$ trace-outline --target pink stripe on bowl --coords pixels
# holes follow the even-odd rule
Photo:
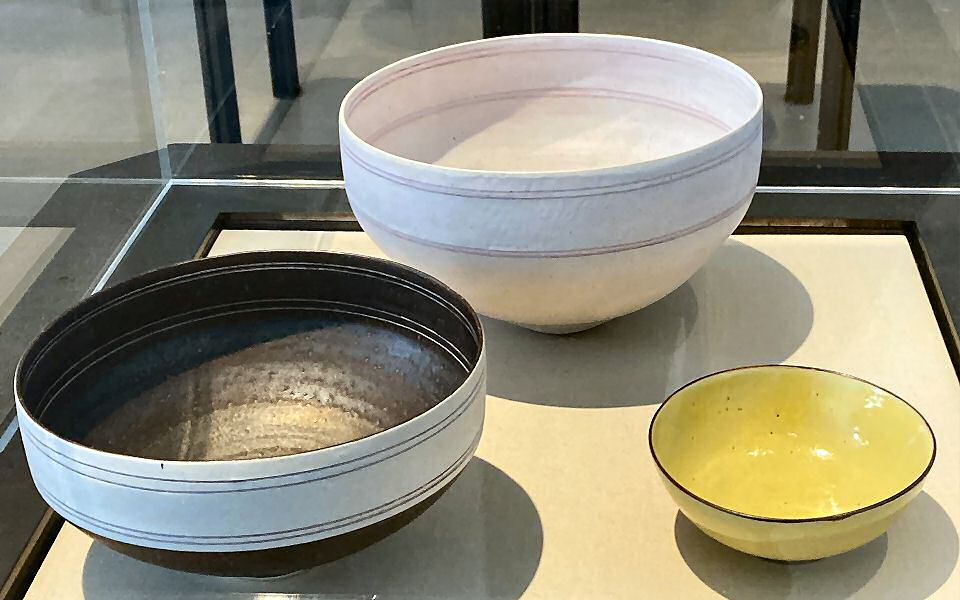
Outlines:
[[[405,233],[387,225],[355,207],[353,211],[361,223],[366,222],[400,239],[430,247],[456,253],[483,256],[513,258],[561,258],[595,256],[629,251],[660,244],[672,241],[706,228],[719,222],[736,213],[752,200],[755,191],[751,190],[749,194],[734,205],[713,217],[671,233],[639,241],[602,246],[564,250],[536,250],[490,249],[457,245],[425,239]]]

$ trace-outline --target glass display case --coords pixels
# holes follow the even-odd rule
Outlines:
[[[954,598],[960,591],[960,430],[960,4],[955,0],[779,0],[714,2],[707,0],[54,0],[44,3],[0,0],[0,58],[6,82],[0,95],[0,367],[0,510],[0,599],[79,598]],[[762,151],[756,195],[736,231],[689,281],[647,308],[582,332],[556,337],[485,317],[487,393],[483,435],[475,455],[443,497],[403,530],[355,554],[282,578],[228,578],[177,572],[130,559],[95,541],[47,505],[33,484],[15,408],[14,373],[25,350],[60,314],[87,296],[154,269],[200,258],[263,250],[331,251],[384,256],[356,221],[345,190],[338,129],[339,105],[349,90],[366,76],[407,56],[461,42],[512,35],[575,32],[641,36],[694,46],[728,59],[746,70],[763,90]],[[849,373],[899,395],[924,415],[936,436],[936,461],[920,492],[885,534],[857,550],[811,562],[777,562],[737,552],[703,534],[671,500],[648,446],[648,429],[658,407],[681,386],[713,372],[754,364],[795,364]]]

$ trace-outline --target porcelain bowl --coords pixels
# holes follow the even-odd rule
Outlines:
[[[760,366],[728,370],[694,381],[673,394],[654,415],[649,434],[650,448],[667,489],[685,516],[709,536],[737,550],[766,558],[788,561],[812,560],[839,554],[863,545],[883,534],[893,520],[919,492],[935,458],[935,436],[924,418],[909,404],[888,391],[854,377],[806,367]]]
[[[89,297],[54,322],[29,348],[17,369],[15,384],[18,419],[31,474],[43,499],[66,520],[123,553],[164,566],[219,575],[273,576],[344,556],[384,537],[416,517],[452,483],[472,457],[482,432],[486,374],[482,330],[478,318],[463,299],[437,280],[407,267],[375,258],[321,252],[263,252],[204,259],[153,271]]]
[[[401,60],[366,77],[347,94],[341,106],[339,124],[343,172],[349,201],[362,227],[388,255],[436,276],[464,295],[482,314],[552,333],[575,331],[636,310],[660,299],[688,279],[737,226],[750,204],[758,176],[761,147],[762,95],[759,86],[743,69],[720,57],[682,45],[636,37],[587,34],[540,34],[487,39],[442,48]]]

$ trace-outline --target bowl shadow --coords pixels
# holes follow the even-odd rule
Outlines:
[[[116,597],[157,598],[202,598],[236,594],[284,594],[332,597],[468,598],[485,597],[512,599],[521,597],[538,569],[543,543],[543,532],[538,512],[526,492],[509,476],[493,465],[475,456],[447,492],[420,517],[395,534],[351,556],[287,576],[266,579],[214,577],[174,571],[138,562],[95,542],[86,556],[83,569],[83,589],[86,598]]]
[[[767,560],[733,550],[710,538],[678,511],[674,526],[674,535],[680,554],[692,572],[707,586],[725,598],[740,600],[813,597],[823,600],[835,600],[857,597],[867,598],[888,597],[904,600],[928,599],[950,577],[957,562],[958,542],[956,529],[943,508],[929,494],[921,493],[904,511],[888,532],[862,547],[840,555],[802,563],[786,563]]]
[[[605,408],[656,404],[662,402],[669,392],[704,374],[737,366],[785,361],[804,342],[813,324],[813,304],[802,283],[784,266],[765,254],[734,240],[729,240],[696,275],[665,298],[641,310],[580,333],[563,336],[541,334],[488,318],[483,321],[488,343],[488,393],[506,399],[543,405],[577,408]]]
[[[955,524],[944,508],[928,492],[921,492],[904,510],[900,517],[891,526],[887,533],[888,545],[884,566],[863,589],[863,596],[867,598],[881,597],[896,589],[895,595],[900,600],[920,600],[932,597],[951,576],[955,570],[960,556],[960,538]]]

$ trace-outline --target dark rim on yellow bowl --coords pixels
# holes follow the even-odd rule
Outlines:
[[[929,473],[936,458],[937,448],[936,438],[932,428],[922,413],[904,399],[884,388],[862,378],[833,370],[800,365],[766,364],[759,364],[731,368],[704,375],[687,383],[669,395],[656,411],[651,421],[648,431],[648,442],[651,455],[661,473],[669,482],[686,495],[699,502],[724,513],[756,521],[778,523],[806,523],[842,520],[874,509],[894,501],[920,485]],[[894,397],[915,412],[927,428],[933,445],[929,461],[919,476],[905,487],[892,495],[869,505],[845,512],[818,517],[790,518],[767,517],[740,512],[714,503],[696,494],[678,482],[665,468],[658,458],[653,441],[653,429],[663,408],[682,391],[704,380],[721,375],[743,370],[758,370],[772,368],[803,370],[825,373],[864,383]]]

